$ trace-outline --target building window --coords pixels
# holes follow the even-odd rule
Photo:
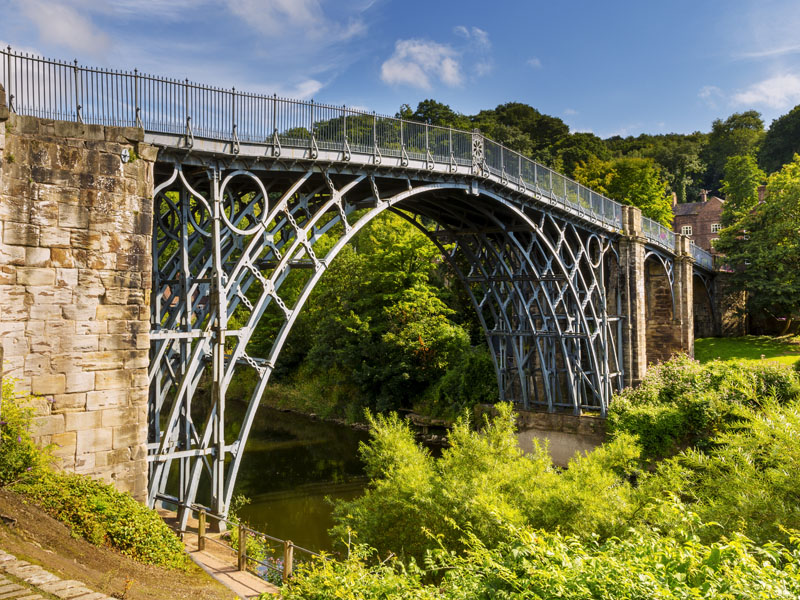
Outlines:
[[[722,226],[718,223],[714,223],[712,224],[711,225],[711,232],[713,233],[717,233],[720,231],[721,227]]]
[[[682,226],[681,232],[683,235],[690,236],[692,235],[692,226],[688,225],[683,225],[685,226]]]

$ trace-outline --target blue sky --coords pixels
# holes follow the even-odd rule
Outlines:
[[[404,102],[412,105],[429,96],[469,114],[510,101],[521,101],[566,121],[573,131],[591,131],[601,136],[709,130],[713,119],[752,108],[761,112],[767,124],[800,102],[800,0],[541,1],[327,0],[0,0],[0,43],[55,58],[78,59],[81,63],[142,71],[242,89],[360,107],[393,115]]]

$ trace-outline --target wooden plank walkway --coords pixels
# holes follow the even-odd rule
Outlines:
[[[256,598],[263,593],[279,595],[278,587],[249,572],[237,570],[237,556],[231,547],[226,548],[215,542],[219,539],[219,534],[206,534],[205,550],[198,550],[196,529],[198,524],[196,519],[190,517],[187,526],[189,530],[183,534],[183,541],[186,549],[191,558],[212,577],[230,589],[243,600]],[[177,526],[177,513],[163,509],[159,509],[159,513],[166,523],[173,527]]]

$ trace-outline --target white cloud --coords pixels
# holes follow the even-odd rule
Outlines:
[[[717,101],[723,98],[723,92],[719,87],[712,85],[707,85],[702,87],[698,93],[698,97],[702,99],[709,107],[717,109]]]
[[[65,47],[73,51],[85,53],[95,56],[101,56],[107,51],[111,44],[110,38],[103,32],[95,28],[91,21],[82,15],[74,8],[62,3],[46,0],[27,0],[19,3],[23,13],[37,28],[41,39],[49,43]]]
[[[477,27],[468,28],[462,25],[460,25],[454,28],[454,32],[458,35],[470,41],[478,48],[487,50],[491,48],[491,43],[487,32]]]
[[[417,39],[396,41],[394,53],[381,65],[381,79],[387,84],[404,84],[429,90],[432,86],[431,82],[434,77],[450,87],[458,86],[463,83],[463,78],[457,52],[450,46],[430,41]]]
[[[489,74],[494,69],[494,64],[490,54],[492,45],[488,34],[486,31],[474,26],[470,27],[459,25],[454,28],[454,33],[466,40],[466,44],[462,49],[467,62],[473,63],[467,70],[473,73],[475,78],[482,77]]]
[[[563,114],[569,116],[573,116],[578,114],[578,111],[574,109],[570,108],[566,108],[565,110],[564,108]]]
[[[228,6],[233,13],[252,27],[264,34],[283,38],[300,33],[309,38],[324,39],[330,42],[347,40],[366,32],[366,27],[360,19],[352,19],[346,24],[327,19],[319,0],[227,0]]]
[[[539,58],[535,57],[530,57],[526,62],[527,65],[535,69],[539,69],[542,68],[542,64]]]
[[[800,44],[793,44],[791,45],[777,46],[746,52],[739,54],[739,58],[750,59],[771,58],[800,53]]]
[[[794,74],[784,74],[769,78],[754,84],[745,90],[735,94],[733,98],[734,103],[746,105],[764,105],[776,109],[785,109],[791,107],[800,102],[800,77]]]

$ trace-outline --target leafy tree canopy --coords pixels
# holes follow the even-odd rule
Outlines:
[[[637,158],[620,158],[606,161],[595,159],[576,167],[575,176],[577,181],[620,202],[640,208],[643,214],[667,227],[671,226],[672,217],[672,205],[667,193],[667,186],[658,168],[651,159]]]
[[[782,165],[791,161],[794,154],[800,152],[800,105],[793,108],[790,112],[774,120],[765,135],[759,154],[759,162],[761,167],[769,173],[779,170]]]
[[[724,168],[728,158],[732,156],[755,156],[765,135],[763,121],[757,111],[752,110],[741,113],[735,113],[723,121],[718,119],[713,122],[711,131],[708,138],[708,144],[701,155],[707,166],[705,181],[707,188],[714,192],[718,192],[724,175]]]

